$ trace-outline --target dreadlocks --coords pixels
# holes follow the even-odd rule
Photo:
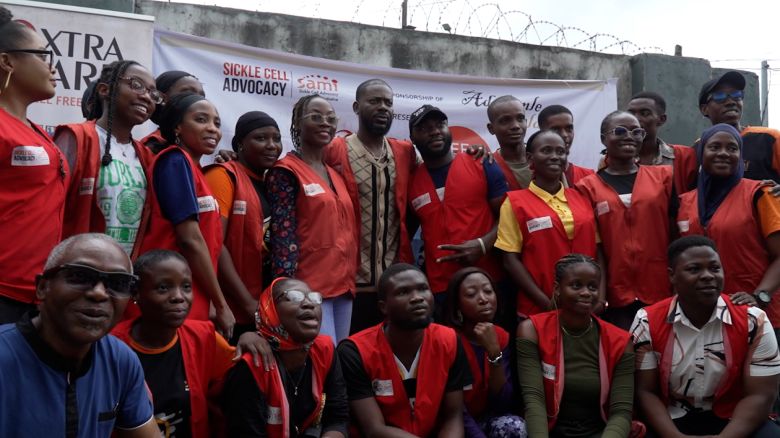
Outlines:
[[[293,144],[296,150],[300,148],[300,120],[306,107],[307,107],[310,101],[316,98],[321,98],[320,94],[312,94],[303,97],[298,100],[293,108],[290,129],[290,133]]]

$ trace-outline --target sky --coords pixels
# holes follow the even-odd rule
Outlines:
[[[780,126],[780,28],[776,22],[780,7],[780,2],[751,0],[737,2],[721,0],[661,0],[647,1],[611,0],[537,0],[533,1],[505,0],[408,0],[408,23],[420,30],[445,32],[441,25],[448,24],[452,33],[464,35],[497,37],[535,44],[572,46],[581,43],[577,48],[589,50],[588,36],[606,33],[615,37],[598,36],[593,39],[597,50],[612,53],[621,53],[617,41],[630,41],[636,45],[625,44],[626,53],[631,55],[644,51],[673,55],[675,45],[681,45],[683,56],[708,59],[714,67],[728,67],[751,71],[760,75],[761,60],[769,60],[769,126]],[[185,0],[186,3],[203,4],[394,27],[400,27],[402,0],[327,0],[248,1],[244,0]],[[529,17],[535,24],[529,28]],[[559,26],[566,29],[556,34]]]

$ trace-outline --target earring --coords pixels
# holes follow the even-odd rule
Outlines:
[[[2,94],[2,92],[6,91],[7,87],[8,88],[11,77],[13,72],[11,72],[13,71],[9,72],[6,78],[6,80],[2,89],[1,91],[0,89],[0,94]]]
[[[180,147],[182,146],[181,141],[181,140],[178,133],[177,132],[175,139],[175,144]]]
[[[457,310],[456,312],[455,319],[456,317],[456,322],[461,323],[463,322],[463,316],[460,310]]]

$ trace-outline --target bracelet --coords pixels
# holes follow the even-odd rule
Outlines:
[[[477,238],[477,239],[480,245],[482,250],[482,254],[485,255],[486,253],[486,247],[482,238],[480,237]]]
[[[492,359],[491,359],[488,355],[487,360],[491,365],[495,365],[499,364],[499,363],[503,357],[503,352],[500,352],[499,355]]]

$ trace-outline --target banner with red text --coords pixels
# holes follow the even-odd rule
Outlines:
[[[51,133],[57,124],[82,122],[81,99],[87,85],[98,78],[104,65],[120,59],[132,59],[151,69],[154,17],[47,3],[12,0],[6,0],[2,4],[13,13],[14,19],[23,21],[32,26],[43,39],[47,49],[52,50],[54,56],[53,65],[57,82],[55,96],[49,100],[31,104],[27,118],[43,126]]]

